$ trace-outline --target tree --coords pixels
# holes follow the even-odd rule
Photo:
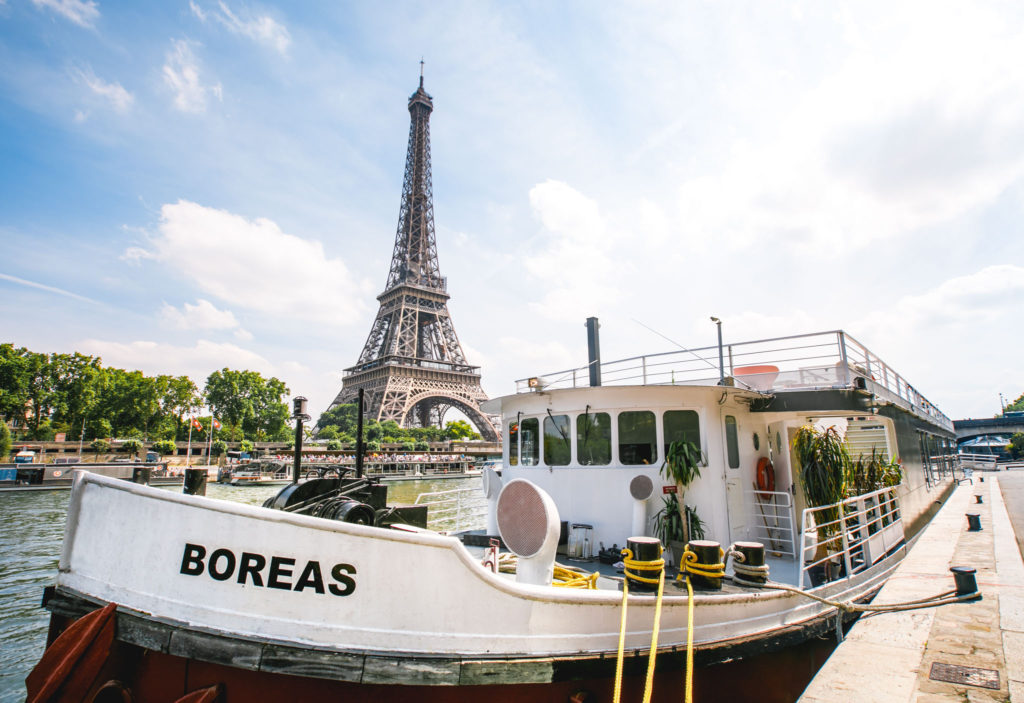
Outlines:
[[[268,437],[278,437],[286,427],[289,416],[287,404],[281,400],[289,391],[283,382],[276,378],[264,379],[257,371],[237,371],[225,368],[212,373],[206,380],[205,400],[215,415],[225,420],[227,425],[240,428],[245,437],[255,439],[261,431]]]
[[[6,422],[0,417],[0,461],[9,455],[12,445],[11,435]]]
[[[1008,450],[1014,460],[1024,458],[1024,433],[1018,432],[1012,435],[1008,446]]]
[[[1024,411],[1024,394],[1022,394],[1014,401],[1008,405],[1004,408],[1004,412]]]
[[[137,455],[143,450],[144,446],[143,442],[140,439],[126,439],[121,445],[121,451],[125,452],[131,455]]]
[[[337,439],[331,439],[326,446],[327,450],[332,451],[342,450],[342,442]]]
[[[354,403],[348,403],[334,406],[322,414],[317,422],[317,427],[324,428],[331,425],[336,426],[339,432],[346,432],[354,436],[357,430],[358,416],[358,406]]]
[[[152,449],[163,456],[176,454],[177,449],[175,442],[168,440],[160,440],[152,443]]]
[[[252,453],[254,449],[254,445],[252,441],[248,440],[242,440],[240,443],[240,451],[246,453]]]
[[[99,455],[109,453],[110,449],[110,445],[108,441],[104,439],[94,439],[89,445],[96,455],[97,460]]]
[[[479,435],[473,431],[472,427],[468,422],[461,420],[457,420],[446,423],[444,430],[446,438],[455,440],[458,439],[478,439]]]
[[[211,449],[211,453],[215,456],[221,456],[227,452],[227,443],[221,440],[217,440],[213,442]]]
[[[329,425],[319,430],[316,435],[318,439],[323,439],[330,440],[338,438],[339,429],[337,425]]]

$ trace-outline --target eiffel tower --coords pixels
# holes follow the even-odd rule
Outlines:
[[[403,427],[441,426],[446,412],[453,407],[465,414],[485,440],[498,441],[497,431],[478,405],[487,398],[480,384],[479,367],[468,365],[447,308],[447,280],[440,274],[436,249],[432,198],[429,120],[433,108],[431,96],[423,89],[422,65],[419,87],[408,102],[411,120],[400,213],[394,250],[385,290],[378,297],[380,307],[357,364],[344,370],[343,387],[331,405],[353,402],[363,387],[366,416],[382,421],[393,420]]]

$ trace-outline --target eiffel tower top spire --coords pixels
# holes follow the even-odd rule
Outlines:
[[[433,109],[432,98],[423,88],[422,62],[419,88],[409,99],[408,108],[411,118],[401,205],[394,251],[386,287],[387,292],[400,285],[408,285],[444,292],[447,283],[440,275],[436,249],[432,194],[429,118]]]

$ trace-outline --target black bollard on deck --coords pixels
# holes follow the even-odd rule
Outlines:
[[[688,550],[696,553],[698,565],[716,565],[721,563],[721,548],[718,542],[707,540],[694,540],[687,544]],[[690,578],[691,585],[695,588],[703,590],[722,590],[722,578],[713,578],[691,573]],[[706,566],[697,566],[706,570]]]
[[[632,552],[634,561],[647,562],[656,562],[662,559],[663,551],[661,543],[656,537],[636,536],[627,538],[627,549]],[[656,591],[659,575],[664,568],[662,562],[661,566],[626,568],[625,573],[626,577],[629,581],[629,589],[639,591]],[[637,576],[655,580],[655,583],[648,583],[631,578]]]
[[[183,493],[190,495],[197,495],[206,496],[207,469],[186,469],[184,475]]]
[[[763,544],[755,542],[736,542],[734,545],[736,551],[740,552],[743,556],[743,562],[734,557],[734,569],[737,575],[744,580],[763,584],[767,582],[767,575],[762,571],[758,573],[741,573],[742,566],[753,567],[763,567],[765,564],[765,549]]]
[[[978,588],[976,580],[976,569],[970,567],[954,566],[949,569],[953,573],[956,590],[956,595],[961,596],[978,593]]]
[[[143,485],[149,485],[151,479],[152,469],[148,467],[134,467],[133,470],[132,482]]]
[[[966,516],[968,520],[968,531],[981,531],[982,528],[980,520],[980,514],[974,513],[967,513]]]
[[[975,494],[976,502],[976,504],[982,504],[983,502],[983,496],[979,494]]]

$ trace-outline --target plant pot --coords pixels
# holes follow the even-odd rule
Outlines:
[[[685,542],[673,540],[669,542],[669,560],[672,566],[676,567],[678,569],[681,565],[685,548]]]

